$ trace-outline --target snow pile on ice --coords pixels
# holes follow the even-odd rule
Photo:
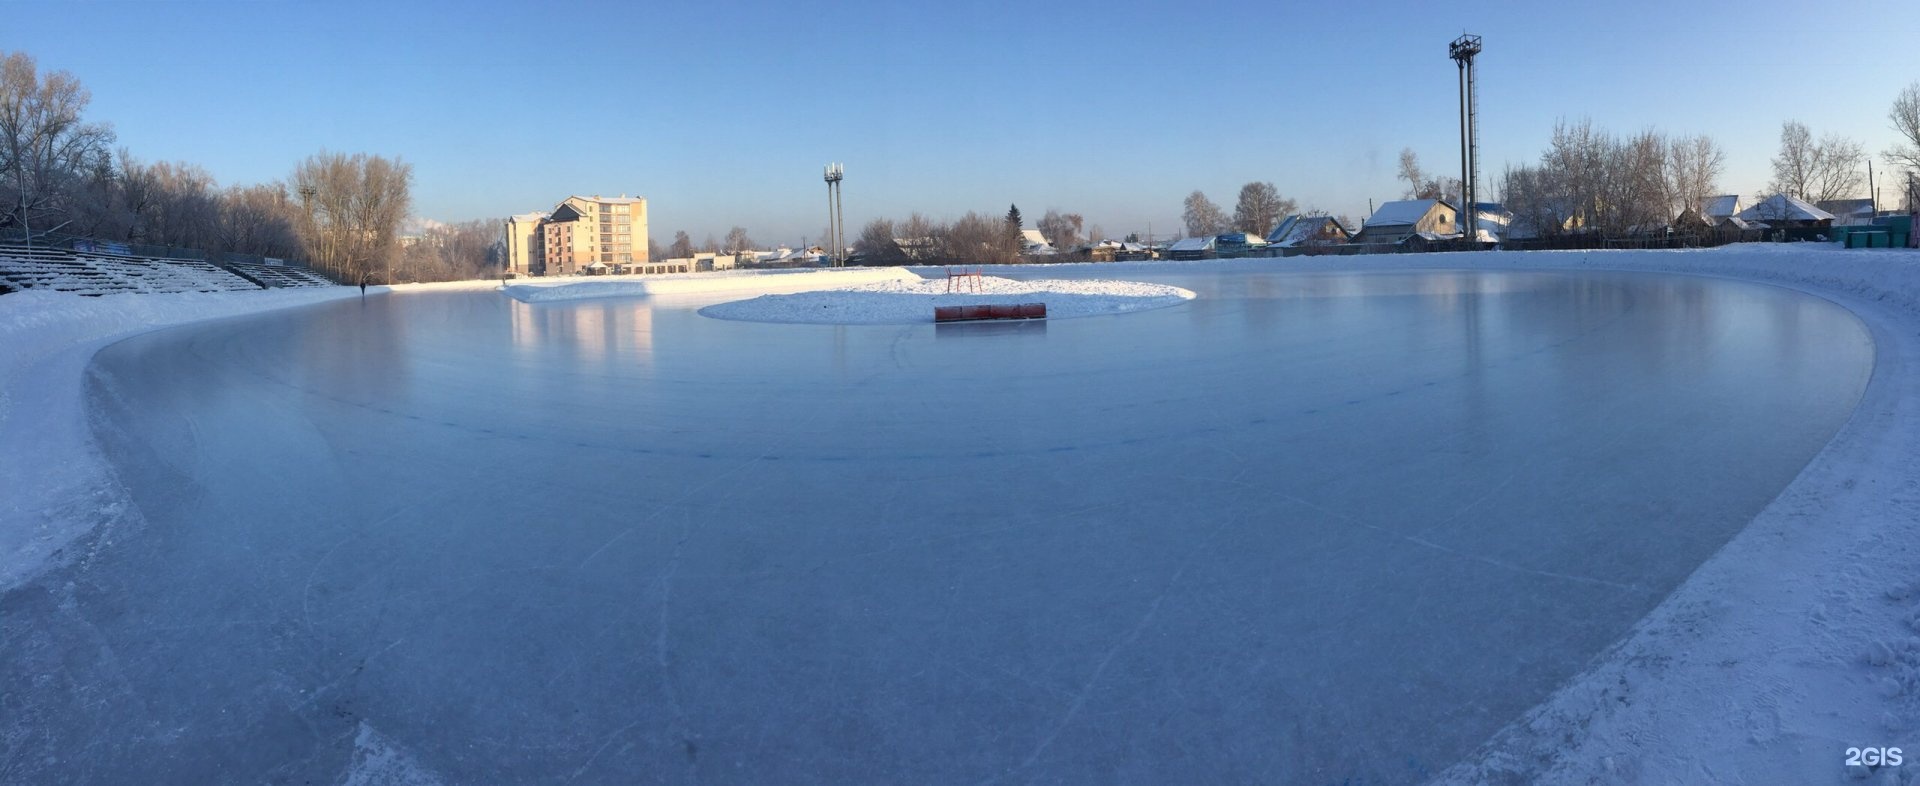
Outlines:
[[[917,276],[902,267],[869,268],[759,270],[740,270],[666,275],[538,278],[511,280],[502,285],[504,292],[515,299],[531,303],[610,297],[721,292],[796,292],[883,282],[919,280]]]
[[[948,280],[914,278],[840,289],[764,296],[710,306],[699,310],[705,316],[733,320],[790,323],[847,324],[886,324],[931,323],[935,306],[1046,303],[1049,319],[1131,312],[1180,304],[1196,296],[1190,290],[1166,285],[1114,280],[1042,280],[1022,281],[983,275],[968,291],[950,293]]]
[[[89,297],[47,290],[28,290],[0,296],[0,482],[0,591],[29,579],[78,536],[127,514],[102,458],[93,447],[81,394],[83,375],[95,351],[119,339],[166,326],[357,296],[357,288],[328,287],[207,293],[123,294]]]

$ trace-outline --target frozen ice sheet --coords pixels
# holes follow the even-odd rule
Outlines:
[[[0,645],[0,773],[8,780],[192,782],[362,778],[371,762],[442,782],[694,780],[737,782],[1404,782],[1440,771],[1540,699],[1621,635],[1773,497],[1846,418],[1871,372],[1871,340],[1856,318],[1829,302],[1761,285],[1635,273],[1251,273],[1135,274],[1201,294],[1182,308],[1027,326],[815,326],[730,322],[697,316],[698,297],[525,304],[486,291],[397,295],[148,334],[100,354],[89,387],[98,433],[146,521],[99,535],[88,557],[5,596]]]

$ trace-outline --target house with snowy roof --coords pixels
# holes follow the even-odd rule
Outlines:
[[[1876,206],[1873,199],[1862,198],[1858,199],[1827,200],[1816,203],[1816,207],[1834,216],[1833,225],[1866,225],[1873,224],[1876,217]]]
[[[1394,244],[1420,233],[1439,236],[1458,236],[1456,208],[1443,200],[1422,199],[1385,202],[1379,207],[1353,239],[1354,243],[1371,244]]]
[[[1334,217],[1326,215],[1295,215],[1285,218],[1266,239],[1274,246],[1282,249],[1309,246],[1321,246],[1345,244],[1351,240],[1353,234]]]
[[[1021,229],[1022,243],[1022,253],[1037,255],[1051,255],[1058,251],[1050,243],[1039,229]]]
[[[1267,245],[1267,240],[1256,233],[1244,232],[1231,232],[1215,236],[1215,255],[1224,258],[1236,258],[1260,255]]]
[[[1739,195],[1720,195],[1706,198],[1699,207],[1698,214],[1709,226],[1717,226],[1726,219],[1740,213],[1745,207]]]
[[[1819,227],[1832,226],[1835,216],[1801,199],[1785,194],[1775,194],[1739,212],[1736,217],[1748,222],[1764,222],[1772,227]]]
[[[1211,236],[1185,238],[1177,241],[1166,249],[1166,258],[1174,260],[1193,260],[1214,258],[1216,254],[1216,236]]]

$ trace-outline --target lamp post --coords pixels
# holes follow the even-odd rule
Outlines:
[[[1475,93],[1474,59],[1482,50],[1482,38],[1477,35],[1463,34],[1449,45],[1449,57],[1455,61],[1459,70],[1462,186],[1460,211],[1462,235],[1470,242],[1477,242],[1478,236],[1476,201],[1477,197],[1477,99]]]

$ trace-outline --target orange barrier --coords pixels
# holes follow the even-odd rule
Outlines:
[[[946,322],[1018,319],[1045,319],[1047,306],[1043,303],[1020,304],[935,306],[935,323]]]

